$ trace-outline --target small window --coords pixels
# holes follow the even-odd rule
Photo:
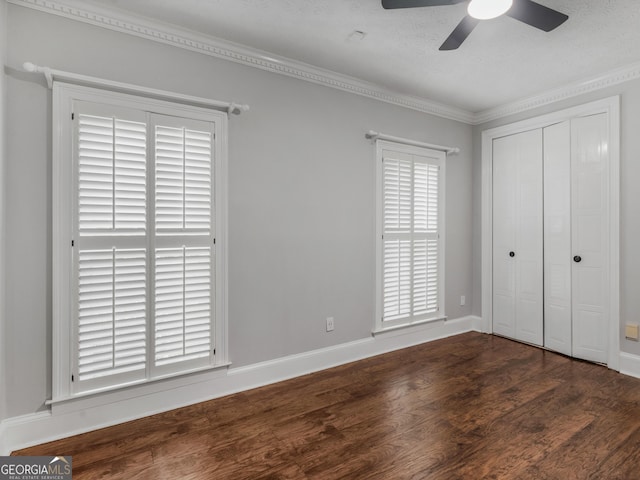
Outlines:
[[[83,87],[55,84],[55,120],[59,134],[54,141],[54,214],[56,224],[54,274],[57,286],[54,293],[58,307],[54,316],[54,400],[110,389],[226,364],[224,301],[224,195],[226,115],[219,112]]]
[[[444,296],[444,166],[445,152],[377,140],[377,197],[377,314],[376,331],[444,318],[443,300]]]

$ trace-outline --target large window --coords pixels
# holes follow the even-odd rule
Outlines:
[[[58,125],[54,141],[54,298],[57,305],[54,315],[54,400],[104,390],[226,364],[224,298],[224,196],[226,117],[224,113],[82,87],[58,84],[54,85],[54,124]]]
[[[377,308],[376,331],[443,318],[444,274],[444,152],[378,140],[377,145],[377,197]]]

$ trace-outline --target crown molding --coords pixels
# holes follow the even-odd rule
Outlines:
[[[365,81],[259,50],[159,22],[103,8],[91,4],[90,11],[86,3],[70,0],[63,2],[51,0],[7,0],[8,3],[37,10],[113,30],[148,39],[264,70],[356,94],[399,106],[445,118],[470,124],[475,119],[472,112],[426,99],[397,93]]]
[[[476,125],[495,120],[511,115],[523,112],[599,90],[640,78],[640,62],[638,62],[588,79],[577,82],[530,97],[475,113],[472,124]]]

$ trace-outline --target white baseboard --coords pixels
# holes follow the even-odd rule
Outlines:
[[[479,316],[470,316],[472,325],[472,331],[474,331],[484,333],[490,333],[485,323],[487,323]]]
[[[13,451],[20,447],[14,447],[14,441],[24,436],[32,435],[40,430],[42,423],[47,421],[52,416],[48,410],[40,412],[14,417],[3,420],[0,424],[0,455],[8,455]]]
[[[471,331],[479,331],[480,317],[469,316],[453,320],[442,321],[406,328],[390,334],[386,334],[242,367],[232,368],[202,377],[196,377],[190,382],[177,383],[165,389],[140,389],[137,395],[131,389],[125,399],[112,394],[74,401],[62,406],[54,406],[51,411],[42,412],[6,419],[0,423],[0,455],[7,455],[12,451],[113,425],[277,382],[400,349]],[[52,456],[58,453],[49,452]]]
[[[640,378],[640,356],[622,352],[620,354],[620,373],[638,378]]]

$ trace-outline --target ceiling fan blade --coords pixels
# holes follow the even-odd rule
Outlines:
[[[436,6],[451,5],[461,3],[467,0],[382,0],[382,4],[383,8],[388,9],[423,7]]]
[[[512,7],[506,14],[511,17],[522,22],[542,30],[548,32],[556,28],[567,20],[568,16],[555,10],[549,8],[530,0],[514,0]]]
[[[467,15],[461,21],[452,32],[439,49],[441,51],[457,49],[465,40],[479,22],[479,20]]]

